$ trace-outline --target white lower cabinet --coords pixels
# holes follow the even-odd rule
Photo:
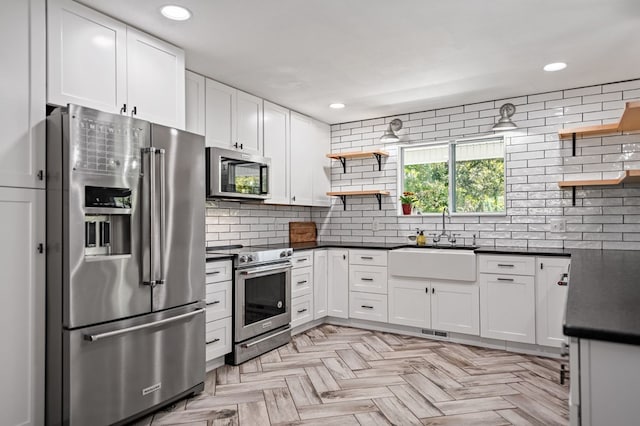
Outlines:
[[[308,267],[300,268],[292,270],[291,279],[291,295],[292,299],[305,295],[313,294],[313,265]]]
[[[206,285],[206,321],[208,322],[232,316],[232,284],[231,280],[226,282],[223,282]]]
[[[563,333],[563,321],[568,287],[558,285],[558,282],[562,281],[569,272],[570,262],[570,258],[554,257],[543,258],[539,257],[536,263],[536,343],[539,345],[561,347],[566,338]]]
[[[396,277],[390,277],[388,284],[388,319],[389,323],[423,328],[431,328],[430,289],[429,282],[423,279],[416,279]]]
[[[314,319],[313,304],[313,295],[311,293],[292,299],[291,306],[291,326],[294,327],[304,324],[313,320]]]
[[[45,315],[45,257],[44,253],[45,235],[45,190],[0,187],[0,233],[3,242],[0,246],[0,269],[2,273],[2,283],[0,287],[0,335],[2,339],[2,349],[0,353],[0,407],[2,425],[44,425]]]
[[[391,276],[389,280],[389,323],[445,331],[475,335],[479,334],[479,296],[478,286],[474,283],[467,283],[463,284],[440,282],[425,279]]]
[[[207,322],[205,328],[205,338],[206,346],[205,359],[207,362],[219,357],[223,356],[230,352],[232,348],[232,317],[228,317],[215,321]]]
[[[373,266],[357,265],[349,264],[349,287],[351,291],[357,291],[381,294],[387,294],[387,267],[383,266]]]
[[[328,252],[328,315],[334,317],[347,319],[349,316],[349,289],[348,285],[349,275],[348,250],[340,249],[329,249]]]
[[[530,276],[487,274],[480,274],[480,300],[481,336],[483,337],[534,344],[536,340],[535,325],[535,278]]]
[[[352,291],[349,295],[349,317],[352,318],[359,319],[382,322],[388,322],[387,307],[387,295]]]
[[[432,282],[431,287],[431,329],[440,330],[475,335],[479,335],[480,329],[479,304],[479,287],[475,284],[462,284],[442,283]]]
[[[314,320],[328,316],[327,293],[328,281],[327,277],[328,273],[328,250],[314,250],[313,267],[313,277],[314,285],[313,289],[314,313]]]

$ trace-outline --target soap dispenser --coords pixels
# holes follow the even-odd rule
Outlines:
[[[416,242],[418,246],[425,246],[426,244],[426,237],[423,230],[420,230],[420,231],[416,238]]]

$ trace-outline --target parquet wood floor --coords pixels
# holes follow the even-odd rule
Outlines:
[[[291,343],[237,367],[224,366],[208,374],[205,391],[196,397],[182,401],[141,421],[136,425],[186,425],[190,426],[245,425],[502,425],[568,425],[568,386],[558,384],[560,364],[557,360],[413,337],[324,324],[294,337]]]

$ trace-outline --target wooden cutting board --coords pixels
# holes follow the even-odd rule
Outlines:
[[[317,230],[315,222],[289,222],[289,243],[315,242],[317,237]]]

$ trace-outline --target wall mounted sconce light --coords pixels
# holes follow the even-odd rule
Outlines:
[[[516,108],[512,103],[506,103],[501,106],[499,111],[501,116],[497,123],[492,127],[492,131],[504,131],[516,129],[519,127],[510,119],[515,114]]]
[[[403,125],[402,121],[399,119],[393,119],[389,124],[387,129],[384,133],[380,139],[381,142],[397,142],[401,139],[397,136],[395,132],[399,131]]]

